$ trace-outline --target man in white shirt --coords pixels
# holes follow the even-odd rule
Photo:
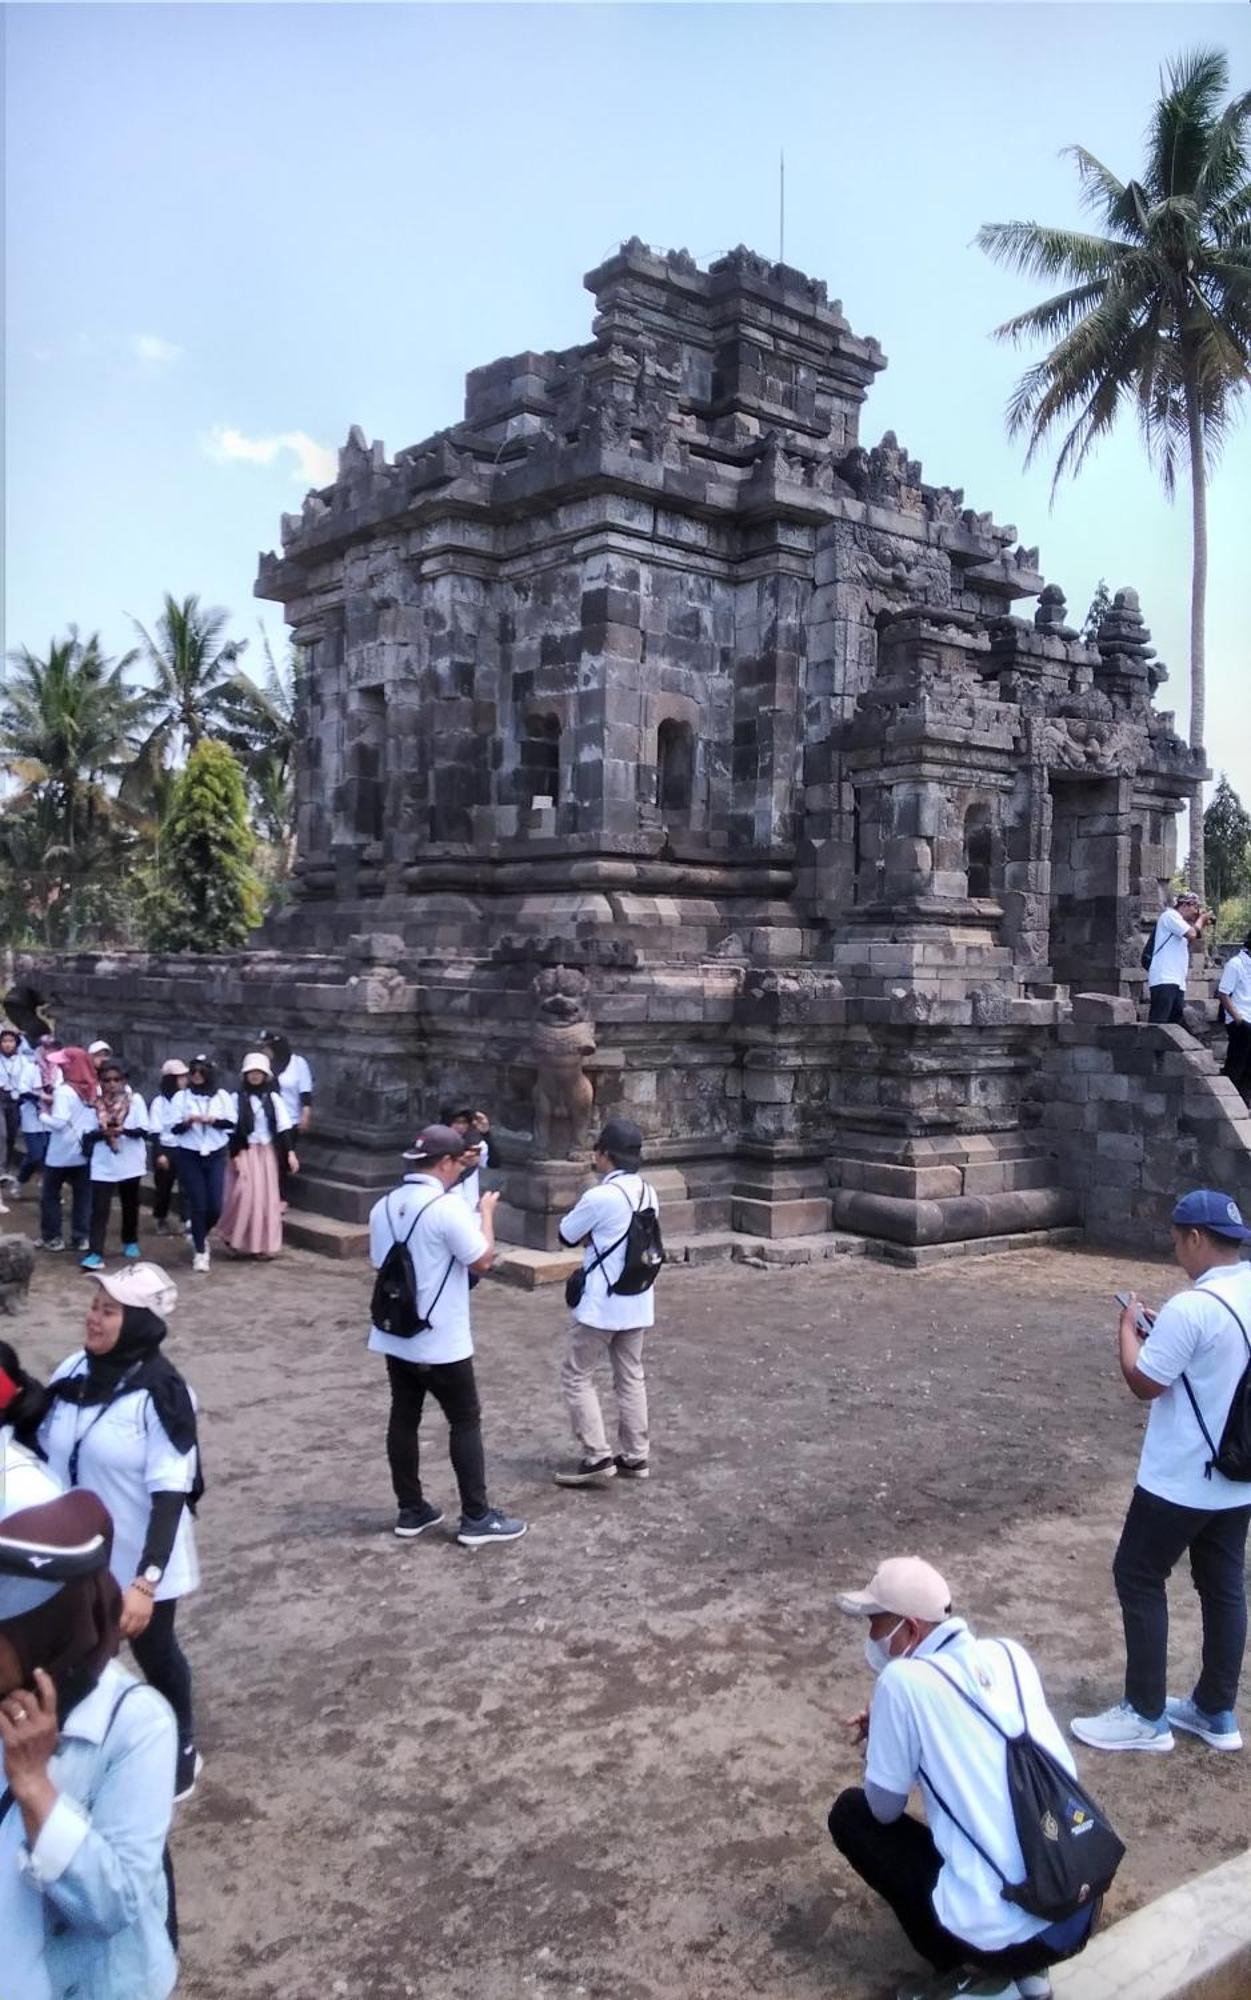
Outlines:
[[[1218,994],[1228,1033],[1227,1051],[1223,1074],[1235,1084],[1245,1102],[1251,1103],[1251,932],[1226,963],[1218,985]]]
[[[655,1304],[653,1288],[626,1295],[613,1290],[625,1270],[627,1234],[636,1211],[660,1207],[654,1190],[639,1174],[643,1140],[639,1126],[621,1117],[607,1122],[596,1144],[592,1162],[601,1182],[586,1192],[558,1225],[563,1243],[585,1245],[579,1298],[572,1304],[573,1316],[560,1381],[581,1457],[577,1465],[554,1475],[561,1486],[602,1486],[618,1474],[640,1480],[650,1476],[648,1410],[643,1361],[644,1335],[654,1324]],[[618,1454],[610,1452],[593,1371],[606,1356],[610,1363],[618,1410]]]
[[[1153,935],[1147,978],[1149,993],[1149,1022],[1156,1024],[1184,1025],[1184,1007],[1192,947],[1200,942],[1214,913],[1201,908],[1199,898],[1191,891],[1182,891],[1177,898],[1175,907],[1165,909],[1158,918]]]
[[[1003,1896],[1004,1883],[1019,1883],[1026,1874],[1009,1792],[1005,1743],[999,1729],[973,1712],[970,1701],[1012,1735],[1022,1727],[1072,1776],[1073,1758],[1049,1709],[1034,1662],[1016,1641],[979,1640],[953,1611],[947,1582],[930,1564],[912,1556],[884,1560],[865,1589],[837,1595],[836,1604],[848,1615],[867,1620],[866,1659],[877,1680],[869,1706],[845,1725],[866,1751],[865,1784],[843,1790],[829,1814],[830,1837],[857,1874],[890,1905],[914,1948],[936,1971],[904,1983],[898,2000],[1048,2000],[1053,1988],[1046,1968],[1084,1948],[1093,1923],[1094,1904],[1055,1924],[1031,1914]],[[928,1823],[906,1814],[908,1795],[919,1784]]]
[[[459,1489],[462,1513],[456,1540],[468,1548],[515,1540],[526,1533],[526,1523],[489,1506],[470,1323],[468,1274],[488,1271],[494,1259],[494,1215],[498,1194],[485,1194],[475,1212],[454,1192],[463,1168],[465,1145],[460,1133],[436,1124],[425,1129],[404,1156],[410,1168],[400,1186],[375,1205],[370,1215],[370,1254],[374,1269],[380,1270],[394,1244],[406,1245],[411,1262],[418,1311],[427,1329],[403,1338],[371,1325],[367,1347],[386,1358],[391,1394],[387,1452],[399,1511],[393,1532],[402,1539],[413,1539],[443,1520],[442,1509],[425,1499],[419,1472],[419,1426],[427,1393],[438,1403],[449,1423],[449,1453]]]
[[[1251,1510],[1251,1486],[1225,1477],[1212,1466],[1233,1399],[1251,1355],[1251,1271],[1241,1252],[1251,1237],[1236,1203],[1225,1193],[1202,1188],[1180,1198],[1171,1215],[1174,1256],[1192,1284],[1152,1316],[1132,1294],[1120,1316],[1118,1339],[1120,1367],[1132,1395],[1151,1406],[1135,1486],[1113,1567],[1126,1641],[1125,1698],[1100,1715],[1073,1719],[1072,1732],[1080,1741],[1105,1750],[1164,1752],[1173,1749],[1175,1727],[1197,1736],[1215,1750],[1238,1751],[1242,1742],[1234,1710],[1247,1634],[1245,1553]],[[1190,1698],[1167,1697],[1168,1576],[1186,1552],[1202,1610],[1202,1669]]]

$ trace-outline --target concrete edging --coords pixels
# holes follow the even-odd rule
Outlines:
[[[1249,1850],[1183,1884],[1099,1933],[1079,1958],[1055,1968],[1053,1978],[1056,2000],[1246,2000],[1251,1993],[1251,1854]]]

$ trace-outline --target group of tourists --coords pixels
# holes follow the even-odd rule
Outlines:
[[[175,1633],[176,1604],[198,1581],[192,1513],[202,1488],[195,1396],[162,1351],[177,1289],[160,1267],[132,1258],[115,1274],[98,1269],[81,1345],[42,1387],[0,1342],[0,1786],[0,1924],[13,2000],[57,2000],[70,1993],[164,2000],[175,1984],[177,1927],[167,1841],[174,1803],[191,1795],[199,1773],[190,1670]],[[1051,1967],[1083,1950],[1124,1849],[1098,1803],[1084,1790],[1034,1661],[1018,1641],[977,1637],[934,1564],[910,1554],[881,1561],[869,1583],[835,1599],[864,1628],[871,1697],[846,1726],[866,1757],[863,1783],[843,1789],[829,1813],[829,1832],[842,1858],[890,1906],[928,1971],[903,1983],[899,2000],[1050,2000]],[[1235,1707],[1246,1639],[1245,1557],[1251,1501],[1251,1232],[1228,1194],[1198,1189],[1174,1205],[1171,1246],[1188,1284],[1156,1312],[1126,1293],[1117,1328],[1117,1360],[1128,1390],[1150,1410],[1136,1482],[1113,1567],[1127,1650],[1123,1698],[1069,1725],[1076,1741],[1102,1753],[1169,1753],[1182,1732],[1219,1755],[1242,1749]],[[496,1193],[481,1184],[492,1157],[488,1114],[448,1103],[404,1153],[402,1179],[370,1214],[370,1350],[384,1358],[390,1392],[386,1445],[400,1541],[415,1541],[445,1519],[423,1483],[419,1433],[428,1401],[442,1411],[460,1511],[454,1539],[470,1550],[520,1540],[528,1524],[489,1498],[471,1327],[471,1289],[494,1262]],[[577,1455],[554,1476],[563,1489],[648,1479],[652,1469],[644,1357],[664,1256],[657,1193],[643,1172],[643,1133],[629,1119],[609,1118],[593,1146],[594,1183],[559,1222],[560,1240],[583,1251],[565,1292],[571,1315],[560,1379]],[[222,1204],[218,1162],[244,1160],[223,1206],[260,1216],[279,1198],[277,1141],[307,1119],[311,1075],[291,1108],[272,1056],[248,1055],[238,1092],[221,1090],[208,1062],[166,1066],[155,1117],[119,1091],[107,1050],[94,1049],[94,1126],[104,1145],[151,1144],[167,1213],[173,1179],[203,1243]],[[1204,1628],[1200,1671],[1188,1694],[1167,1691],[1167,1578],[1187,1554]],[[618,1423],[611,1444],[594,1378],[611,1371]],[[57,1119],[56,1091],[86,1082],[75,1060],[40,1115]],[[116,1662],[126,1639],[142,1682]],[[906,1810],[914,1787],[924,1800],[924,1822]],[[190,1174],[174,1150],[189,1135]]]
[[[1201,952],[1215,914],[1192,891],[1184,890],[1160,914],[1141,956],[1147,975],[1150,1023],[1185,1026],[1185,1006],[1192,956]],[[1251,1104],[1251,933],[1246,934],[1240,947],[1226,959],[1218,983],[1217,1002],[1220,1021],[1227,1031],[1227,1043],[1223,1072],[1246,1102]]]
[[[88,1271],[102,1270],[115,1195],[118,1201],[121,1254],[130,1261],[139,1259],[141,1198],[145,1178],[151,1174],[153,1227],[166,1236],[175,1199],[191,1246],[193,1272],[209,1272],[212,1239],[237,1256],[275,1257],[282,1247],[282,1221],[289,1178],[299,1170],[294,1137],[310,1123],[313,1085],[310,1068],[279,1033],[266,1029],[244,1059],[236,1088],[225,1088],[210,1057],[167,1058],[150,1100],[135,1087],[124,1064],[103,1039],[82,1047],[63,1046],[47,1034],[32,1048],[12,1024],[0,1024],[0,1108],[3,1114],[5,1181],[11,1198],[40,1175],[38,1246],[51,1253],[65,1249],[64,1202],[69,1190],[69,1242]]]

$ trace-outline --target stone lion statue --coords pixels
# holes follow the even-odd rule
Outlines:
[[[537,1156],[552,1159],[577,1157],[589,1143],[595,1089],[584,1068],[586,1058],[595,1053],[596,1045],[589,1009],[589,982],[583,973],[568,967],[548,967],[532,983],[537,1005],[532,1044],[536,1070],[533,1124]]]

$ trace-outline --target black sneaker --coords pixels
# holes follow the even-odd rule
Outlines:
[[[611,1455],[596,1459],[584,1459],[575,1467],[567,1471],[558,1472],[553,1476],[557,1485],[568,1487],[590,1485],[604,1485],[616,1476],[617,1463]]]
[[[184,1802],[192,1796],[203,1768],[203,1758],[197,1753],[194,1743],[180,1745],[177,1760],[174,1803]]]
[[[424,1502],[417,1508],[403,1508],[399,1510],[393,1532],[396,1537],[404,1539],[416,1538],[428,1529],[443,1521],[444,1515],[441,1509],[429,1502]]]
[[[647,1479],[650,1475],[650,1468],[648,1459],[629,1458],[618,1454],[615,1460],[616,1470],[622,1477],[634,1479]]]

